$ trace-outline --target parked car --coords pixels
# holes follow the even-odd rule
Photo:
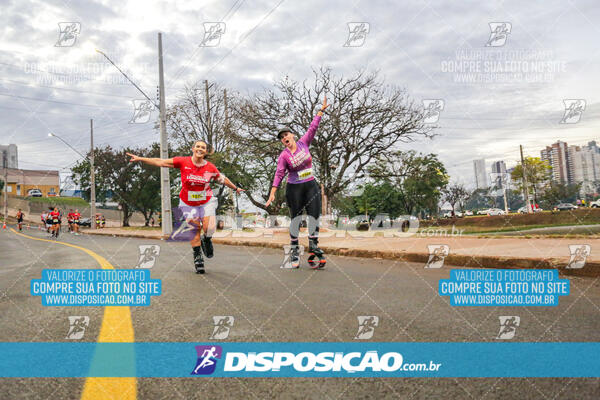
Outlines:
[[[488,213],[490,209],[485,209],[477,211],[477,215],[488,215]]]
[[[577,206],[570,203],[560,203],[554,208],[557,209],[559,211],[569,210],[573,210],[578,208]]]
[[[27,196],[30,197],[41,197],[43,196],[42,192],[38,189],[30,189],[29,191],[28,189]]]
[[[506,213],[504,210],[497,208],[490,208],[488,211],[487,215],[493,216],[502,215],[506,215]]]
[[[84,226],[91,227],[91,219],[89,218],[81,218],[80,221],[80,226]]]
[[[595,201],[594,201],[590,203],[590,207],[595,208],[600,208],[600,199]]]
[[[525,206],[520,208],[517,211],[518,213],[525,214],[527,213],[527,209]],[[532,210],[534,213],[543,211],[543,209],[541,208],[532,208]]]
[[[445,218],[452,218],[452,212],[450,211],[448,211],[443,214],[444,219]],[[462,218],[464,216],[462,212],[455,211],[454,216],[458,218]]]
[[[474,215],[473,212],[474,211],[468,210],[466,211],[465,212],[465,216],[472,216]]]

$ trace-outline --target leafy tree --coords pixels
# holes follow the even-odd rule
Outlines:
[[[538,203],[538,196],[544,189],[544,188],[548,183],[551,177],[551,173],[552,169],[548,162],[537,157],[525,157],[524,162],[528,187],[534,199],[534,203]],[[514,181],[521,192],[523,191],[523,166],[519,163],[513,170],[511,173],[511,179]]]
[[[581,186],[581,183],[575,184],[567,184],[559,183],[552,181],[545,189],[543,193],[541,203],[543,208],[547,209],[551,209],[559,203],[566,202],[575,202]]]
[[[414,151],[401,152],[396,151],[389,154],[383,154],[378,157],[375,162],[368,170],[371,178],[384,181],[390,184],[398,194],[397,202],[399,209],[403,214],[414,215],[420,212],[431,214],[437,213],[438,205],[443,190],[448,183],[449,177],[443,164],[435,154],[418,154]]]

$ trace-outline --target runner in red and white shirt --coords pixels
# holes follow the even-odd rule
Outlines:
[[[73,211],[74,210],[70,209],[68,215],[67,214],[68,228],[69,232],[73,233]]]
[[[159,167],[179,168],[181,175],[182,187],[179,195],[180,201],[179,207],[184,210],[188,224],[197,226],[196,234],[190,242],[194,253],[194,262],[197,273],[204,274],[204,263],[202,252],[210,259],[213,255],[213,249],[211,238],[216,229],[216,209],[218,205],[217,198],[213,194],[210,184],[214,180],[234,190],[239,194],[245,190],[236,186],[211,163],[205,159],[209,154],[207,142],[202,141],[196,141],[193,146],[193,153],[191,157],[176,157],[169,159],[140,157],[130,153],[125,153],[131,157],[130,162],[140,161],[147,164]]]
[[[78,230],[79,232],[79,227],[81,216],[77,208],[74,213],[71,214],[72,220],[72,225],[75,235],[79,235]]]
[[[56,206],[50,214],[49,214],[52,226],[51,230],[52,236],[53,237],[58,238],[60,227],[61,219],[61,215],[57,207]]]

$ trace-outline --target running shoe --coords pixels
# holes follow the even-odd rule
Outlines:
[[[197,274],[203,274],[205,273],[203,256],[202,254],[202,250],[200,246],[197,246],[193,248],[194,256],[194,264],[196,271]]]
[[[207,237],[206,235],[203,235],[201,242],[201,246],[203,251],[207,258],[212,258],[214,254],[214,250],[212,242],[211,237]]]

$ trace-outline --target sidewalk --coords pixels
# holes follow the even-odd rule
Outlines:
[[[449,246],[449,252],[444,264],[474,268],[558,268],[563,275],[600,277],[600,239],[536,238],[529,239],[513,238],[442,237],[434,238],[413,237],[403,238],[392,237],[388,238],[379,236],[367,238],[352,237],[350,233],[345,233],[345,237],[335,237],[336,233],[340,235],[344,232],[327,232],[321,234],[319,245],[326,253],[335,255],[398,260],[425,264],[429,258],[428,245],[437,245],[444,244]],[[289,235],[285,232],[277,232],[270,235],[262,232],[233,232],[229,231],[216,233],[212,241],[218,244],[265,247],[281,249],[283,245],[289,244]],[[162,235],[159,230],[111,228],[105,228],[94,231],[86,229],[81,232],[88,234],[155,239],[160,240]],[[569,245],[583,245],[591,245],[591,251],[582,269],[564,269],[570,258]],[[307,238],[301,237],[300,244],[308,247]]]

